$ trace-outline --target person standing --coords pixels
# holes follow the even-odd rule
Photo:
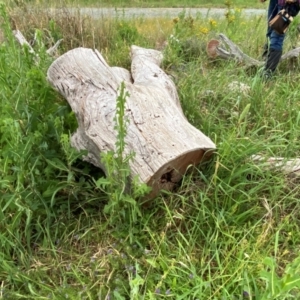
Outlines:
[[[292,17],[296,16],[299,11],[299,6],[300,0],[270,0],[268,10],[268,24],[266,36],[267,38],[267,42],[264,47],[263,57],[266,61],[264,68],[264,76],[267,79],[271,77],[275,71],[278,65],[282,55],[284,39],[285,39],[285,33],[279,33],[274,30],[269,26],[269,22],[282,10],[284,9],[288,11]],[[260,2],[265,2],[268,0],[260,0]]]

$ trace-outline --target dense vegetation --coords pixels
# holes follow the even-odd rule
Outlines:
[[[209,59],[205,51],[206,43],[220,32],[224,33],[252,57],[259,58],[264,42],[265,22],[260,16],[245,21],[242,10],[229,6],[225,17],[217,20],[209,18],[192,18],[183,12],[175,19],[101,19],[97,21],[65,9],[53,14],[31,9],[23,3],[13,8],[1,4],[2,35],[0,49],[0,93],[1,97],[0,142],[0,299],[226,299],[300,299],[299,261],[300,223],[298,177],[291,178],[275,170],[269,170],[251,161],[251,155],[278,156],[293,158],[299,156],[299,140],[300,124],[298,83],[299,66],[297,61],[281,64],[275,78],[267,84],[261,81],[258,70],[245,69],[234,62]],[[125,193],[123,188],[128,169],[126,161],[122,161],[122,148],[117,145],[115,155],[109,153],[103,156],[110,172],[107,177],[99,170],[81,160],[82,155],[70,147],[69,136],[76,128],[76,120],[67,103],[47,83],[46,72],[54,58],[47,55],[45,50],[61,38],[65,38],[58,54],[79,46],[96,48],[104,55],[110,65],[130,67],[128,48],[133,44],[145,47],[162,49],[164,56],[163,68],[175,81],[185,115],[192,124],[214,140],[218,148],[215,158],[207,167],[198,166],[184,178],[173,193],[164,193],[145,206],[138,199],[146,191],[144,186],[136,186],[132,193]],[[16,42],[11,30],[16,28],[20,29],[33,46],[35,54]],[[296,20],[290,29],[285,46],[287,50],[297,46]],[[247,92],[228,88],[235,80],[250,86]],[[121,133],[126,133],[126,125],[115,128]],[[118,102],[121,108],[126,94]],[[122,113],[116,113],[119,120],[121,125]],[[119,170],[121,176],[113,176]]]
[[[79,6],[109,7],[172,7],[179,7],[183,8],[188,7],[225,7],[229,5],[242,8],[249,7],[253,8],[254,7],[259,8],[266,7],[266,4],[261,3],[259,0],[224,0],[226,1],[212,0],[208,1],[204,0],[142,0],[51,0],[51,6],[70,6],[74,7]],[[7,2],[13,4],[17,3],[19,5],[23,3],[31,5],[35,4],[49,6],[49,0],[7,0]]]

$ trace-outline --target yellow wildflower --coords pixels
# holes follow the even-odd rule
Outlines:
[[[235,16],[233,15],[229,15],[228,18],[227,18],[229,23],[231,23],[235,21]]]
[[[217,23],[214,19],[209,19],[209,22],[210,26],[215,27],[216,27]]]
[[[200,33],[205,34],[207,34],[209,31],[210,30],[206,27],[202,26],[201,25],[199,29]]]

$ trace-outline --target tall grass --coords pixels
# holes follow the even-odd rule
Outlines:
[[[247,1],[239,0],[225,0],[221,1],[217,0],[212,0],[208,1],[204,0],[163,0],[165,1],[157,0],[141,0],[139,1],[133,0],[76,0],[51,0],[51,5],[59,5],[75,7],[79,6],[96,7],[150,7],[177,7],[181,8],[194,7],[225,7],[229,4],[234,6],[243,8],[248,7],[254,7],[259,8],[266,7],[266,3],[261,3],[260,1],[252,0]],[[32,6],[36,6],[36,5],[49,7],[49,2],[46,0],[7,0],[8,4],[16,5],[24,4]]]
[[[265,23],[262,18],[244,19],[241,11],[232,9],[225,19],[192,18],[183,12],[175,20],[113,19],[93,20],[66,10],[61,15],[37,14],[30,10],[8,10],[2,4],[1,11],[4,39],[0,47],[1,112],[0,127],[0,260],[0,299],[229,299],[299,299],[299,186],[297,177],[291,179],[280,172],[259,166],[250,159],[251,155],[295,157],[299,155],[299,122],[298,63],[281,65],[274,79],[267,84],[261,82],[254,71],[247,70],[233,62],[208,59],[205,49],[208,40],[223,32],[251,56],[258,58],[264,42]],[[77,46],[96,48],[103,53],[110,65],[130,67],[128,48],[133,44],[146,47],[163,49],[164,57],[163,67],[176,83],[184,113],[191,123],[215,141],[218,149],[213,163],[195,168],[187,174],[173,192],[163,193],[145,207],[139,205],[134,194],[130,194],[135,209],[132,217],[118,218],[118,209],[109,209],[111,204],[123,205],[127,195],[125,190],[116,201],[113,193],[121,191],[127,175],[126,162],[107,156],[108,166],[113,172],[105,178],[102,172],[81,161],[82,154],[70,148],[69,137],[76,127],[76,120],[65,100],[55,93],[46,80],[46,72],[53,59],[46,55],[46,49],[59,38],[65,38],[58,55]],[[13,25],[21,30],[33,45],[36,56],[16,43],[11,31]],[[121,93],[116,129],[121,135],[126,134],[126,120],[122,119],[122,104],[127,95]],[[297,45],[295,22],[286,41],[285,51]],[[228,88],[233,81],[243,82],[251,88],[247,93]],[[113,177],[120,164],[125,168],[118,185]],[[122,158],[122,142],[118,154]],[[105,208],[112,214],[104,214]]]

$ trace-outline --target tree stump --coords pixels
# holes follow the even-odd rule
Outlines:
[[[141,181],[152,187],[151,197],[156,196],[160,189],[172,190],[173,186],[181,179],[190,165],[198,165],[210,158],[215,149],[215,144],[206,136],[188,122],[183,113],[175,85],[168,75],[160,67],[163,56],[160,51],[131,46],[131,72],[120,67],[110,67],[98,51],[84,48],[76,48],[66,53],[55,60],[50,67],[47,74],[48,80],[56,90],[60,92],[69,103],[76,116],[78,123],[78,129],[71,139],[72,146],[79,150],[86,149],[88,153],[86,160],[106,171],[104,166],[100,159],[100,153],[115,150],[117,136],[114,119],[116,110],[116,101],[121,83],[124,82],[125,88],[129,95],[126,99],[125,108],[125,116],[129,121],[127,128],[125,156],[134,151],[135,155],[130,164],[131,178],[137,175]]]

